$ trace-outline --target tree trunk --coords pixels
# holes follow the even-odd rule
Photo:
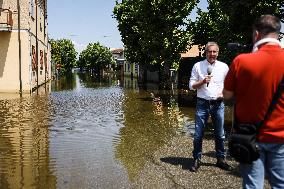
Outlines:
[[[170,70],[170,66],[169,62],[165,61],[163,65],[160,66],[160,72],[159,77],[160,75],[159,79],[160,81],[159,84],[160,82],[159,88],[163,90],[169,90],[171,89],[171,85]]]

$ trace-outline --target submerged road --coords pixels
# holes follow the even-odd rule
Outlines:
[[[242,180],[238,168],[238,164],[231,158],[227,159],[228,163],[235,168],[231,171],[224,171],[215,166],[216,161],[214,147],[214,139],[205,137],[203,144],[203,149],[202,164],[197,173],[190,172],[189,170],[192,160],[192,137],[185,134],[172,139],[152,156],[138,177],[138,180],[134,183],[134,188],[174,189],[172,188],[180,189],[228,189],[226,188],[234,189],[238,189],[242,188]],[[265,189],[269,188],[267,180],[265,184]]]

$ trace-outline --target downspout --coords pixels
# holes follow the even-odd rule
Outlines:
[[[22,64],[21,59],[22,61],[21,54],[21,38],[20,29],[21,31],[20,22],[20,3],[19,1],[21,0],[17,0],[18,17],[18,37],[19,53],[19,82],[20,86],[19,93],[22,94],[22,70],[21,66]]]
[[[45,84],[47,81],[47,57],[46,57],[48,52],[48,39],[46,33],[46,17],[47,5],[47,1],[44,1],[44,7],[43,5],[44,9],[43,7],[44,11],[43,9],[44,13],[44,19],[43,17],[44,21],[44,36],[45,34],[44,38],[44,42],[45,41],[47,42],[46,45],[47,43],[46,48],[46,53],[44,50],[43,54],[44,52],[43,58],[44,56],[44,67],[45,73],[44,71],[45,75]]]
[[[35,18],[36,22],[36,88],[38,88],[38,78],[39,80],[38,73],[38,0],[35,0],[36,12],[36,20]]]

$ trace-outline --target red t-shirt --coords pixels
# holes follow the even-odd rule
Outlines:
[[[229,91],[233,91],[235,95],[236,105],[236,118],[239,123],[257,123],[262,120],[263,120],[266,113],[278,86],[284,76],[284,50],[277,45],[263,45],[256,53],[242,54],[236,57],[231,65],[224,84],[224,88]],[[259,137],[259,142],[276,143],[284,143],[284,93],[283,91],[279,100],[278,98],[277,104],[268,118],[261,127]]]

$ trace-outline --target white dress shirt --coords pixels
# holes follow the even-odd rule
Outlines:
[[[210,81],[207,87],[207,84],[203,84],[200,88],[197,89],[197,97],[202,98],[208,100],[216,100],[222,93],[222,92],[224,85],[224,80],[229,68],[228,69],[228,65],[222,62],[216,60],[213,64],[212,63],[213,69],[211,75],[212,76]],[[207,69],[207,68],[210,63],[205,59],[205,60],[198,62],[193,66],[190,79],[189,82],[189,87],[191,90],[195,90],[192,86],[194,83],[204,79],[207,74],[208,76]]]

